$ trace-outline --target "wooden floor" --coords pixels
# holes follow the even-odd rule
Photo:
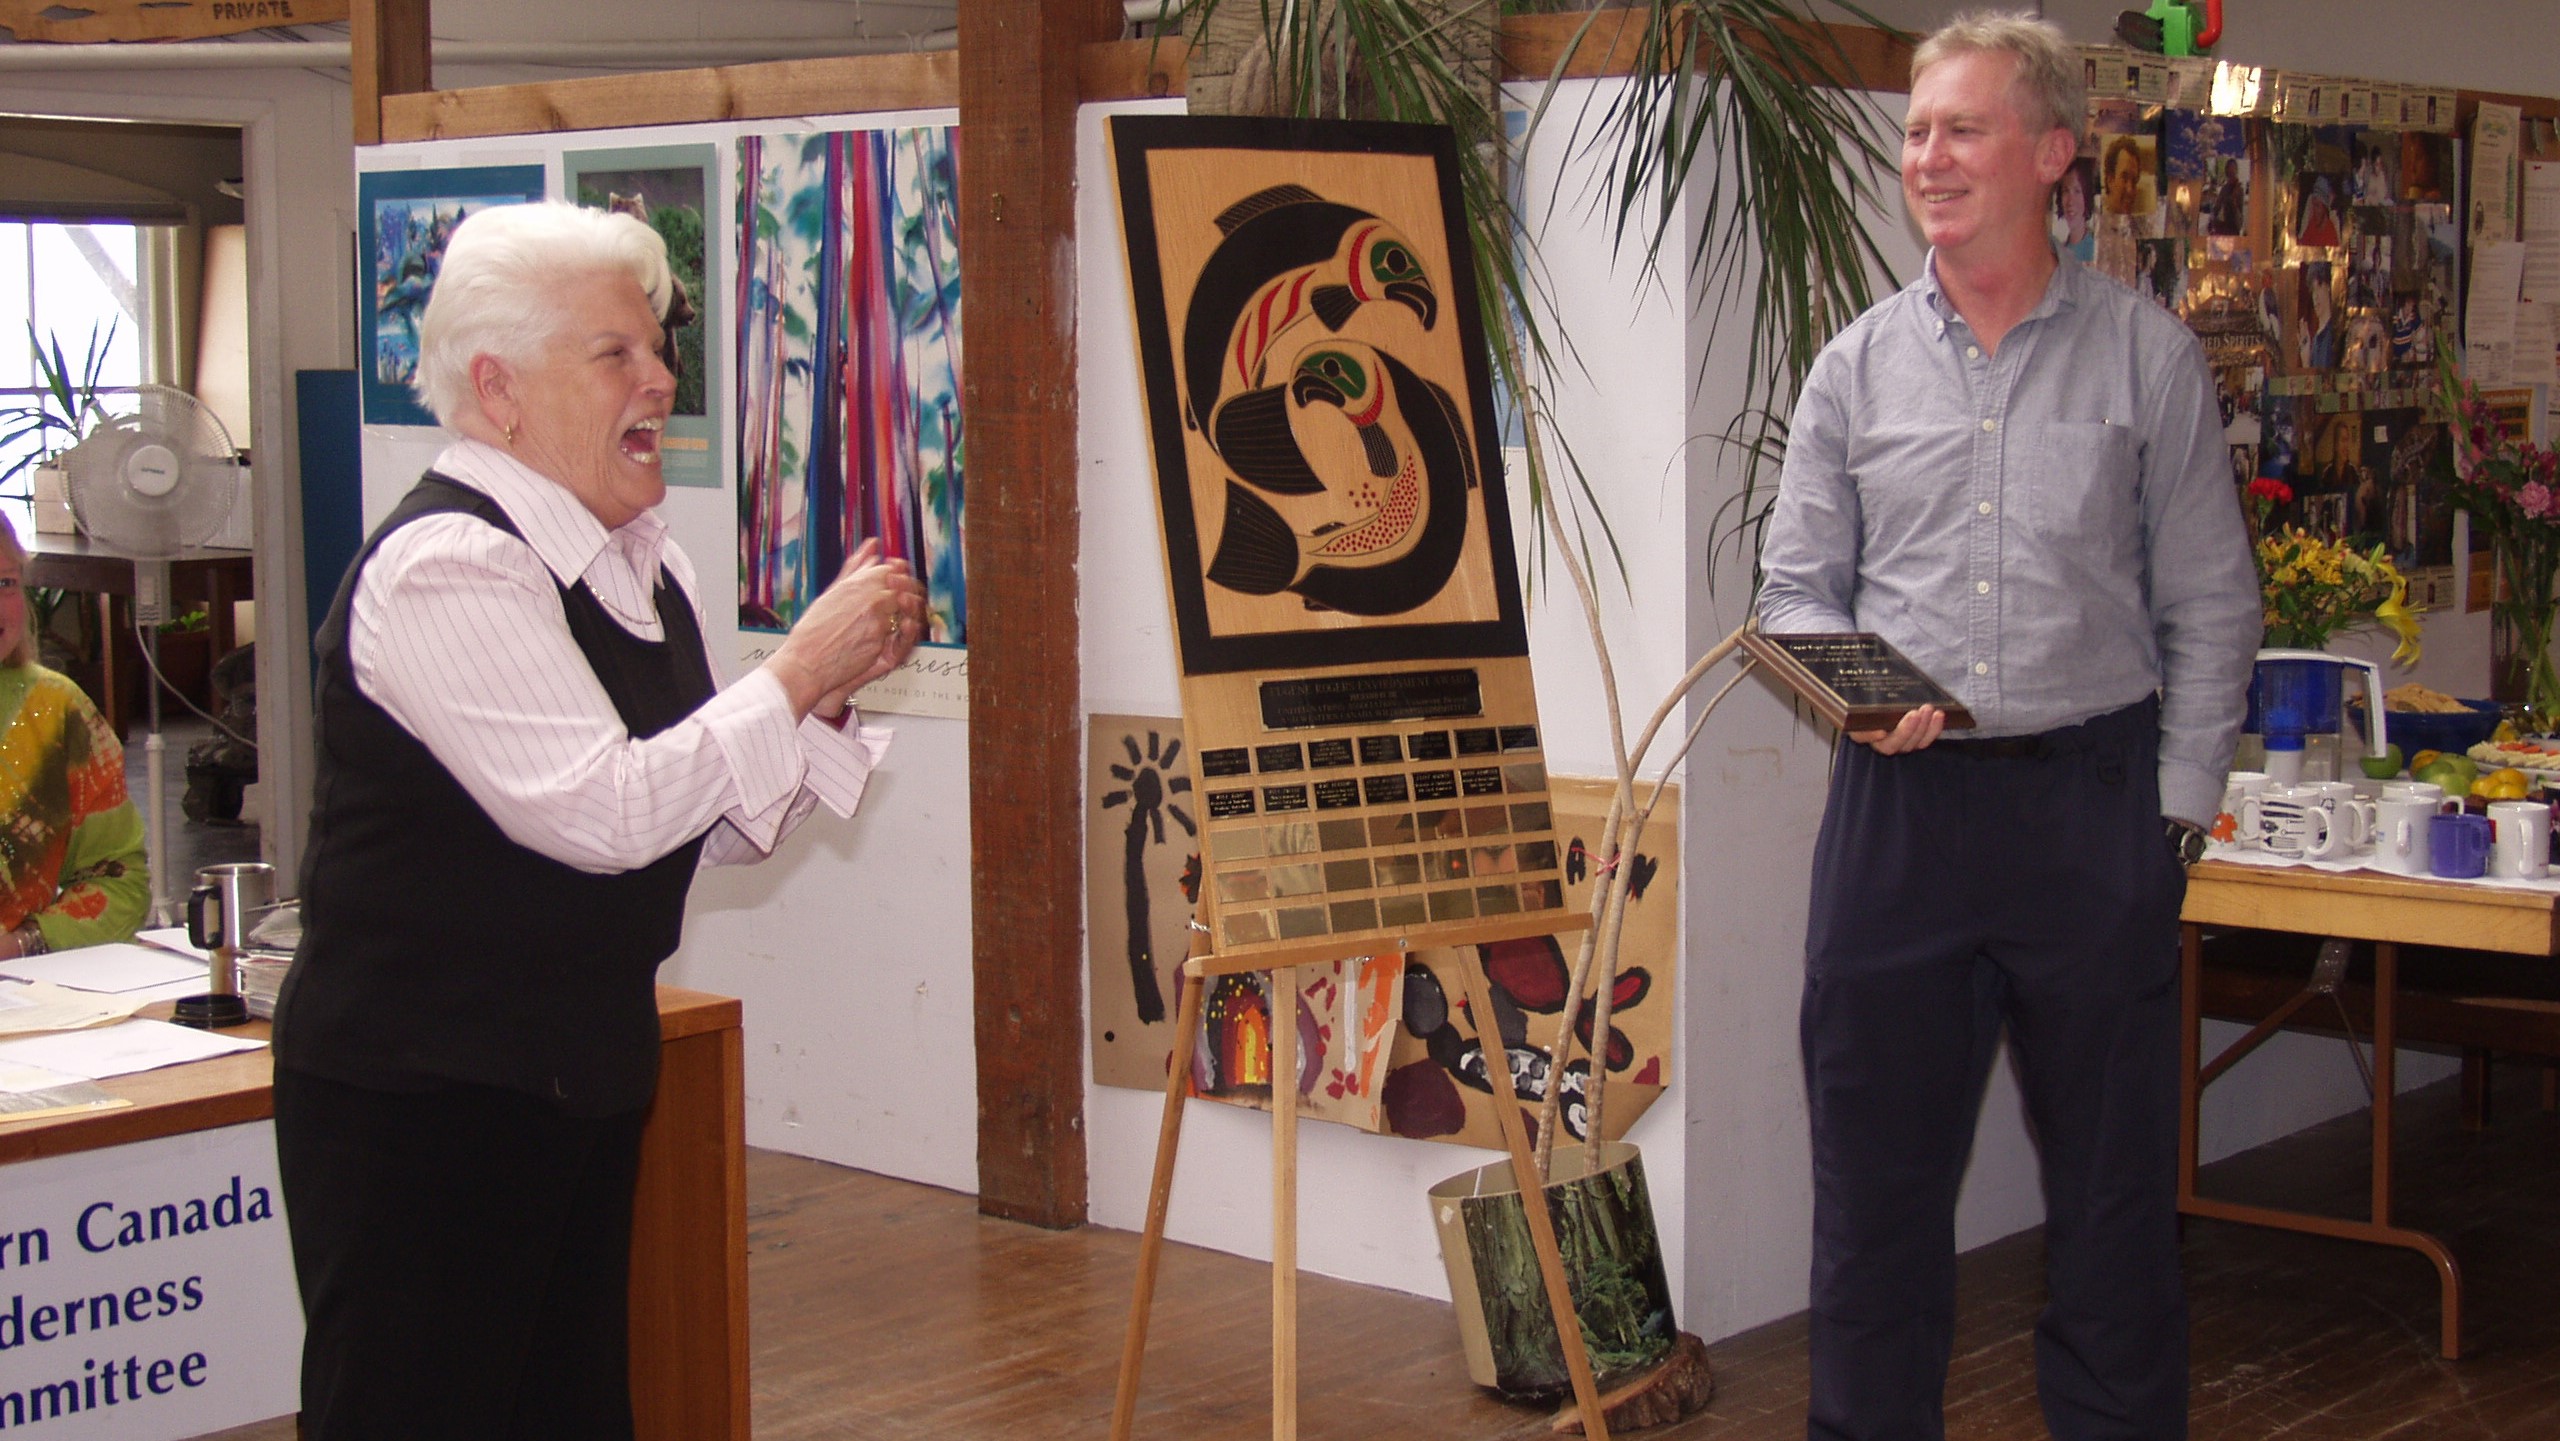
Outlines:
[[[2466,1270],[2470,1359],[2438,1360],[2433,1273],[2416,1255],[2218,1223],[2190,1221],[2185,1246],[2194,1318],[2194,1431],[2197,1441],[2560,1438],[2560,1120],[2540,1111],[2533,1075],[2501,1076],[2497,1121],[2481,1135],[2458,1131],[2452,1082],[2412,1096],[2400,1111],[2404,1219],[2447,1237]],[[970,1198],[782,1155],[756,1152],[750,1162],[755,1435],[762,1441],[1103,1437],[1136,1251],[1134,1235],[1096,1229],[1056,1234],[979,1218]],[[1303,1438],[1529,1438],[1549,1435],[1546,1415],[1496,1402],[1466,1382],[1445,1305],[1307,1276],[1302,1285]],[[1177,1246],[1167,1251],[1138,1435],[1168,1441],[1237,1441],[1268,1436],[1266,1270],[1247,1262]],[[2032,1231],[1968,1255],[1961,1266],[1962,1319],[1949,1391],[1948,1434],[1974,1441],[2041,1439],[2027,1332],[2040,1299],[2040,1236]],[[1685,1441],[1793,1441],[1803,1435],[1803,1321],[1777,1322],[1712,1347],[1721,1391],[1705,1416],[1646,1435]],[[2208,1194],[2349,1209],[2363,1193],[2364,1123],[2353,1116],[2208,1168]],[[225,1441],[290,1441],[289,1424],[225,1432]]]

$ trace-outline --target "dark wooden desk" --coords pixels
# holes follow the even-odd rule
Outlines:
[[[2441,1298],[2440,1351],[2449,1360],[2461,1355],[2461,1280],[2457,1261],[2438,1239],[2393,1221],[2393,1120],[2402,991],[2401,947],[2432,946],[2540,957],[2560,955],[2560,895],[2383,875],[2268,868],[2207,861],[2191,868],[2182,921],[2182,1117],[2178,1203],[2183,1213],[2410,1249],[2426,1257],[2438,1271]],[[2213,1199],[2197,1194],[2202,1089],[2289,1022],[2317,992],[2305,988],[2209,1063],[2202,1055],[2201,1026],[2204,1009],[2203,935],[2207,927],[2267,930],[2372,943],[2374,956],[2370,1000],[2373,1088],[2369,1218],[2355,1220]]]
[[[749,1399],[741,1002],[734,999],[660,986],[662,1075],[644,1138],[636,1204],[631,1287],[631,1368],[638,1437],[645,1441],[749,1441]],[[272,1113],[272,1059],[264,1049],[103,1081],[106,1090],[135,1102],[129,1108],[0,1125],[0,1164],[269,1119]],[[264,1039],[263,1022],[243,1033]]]
[[[91,697],[120,735],[127,729],[124,698],[126,665],[121,646],[133,645],[131,611],[137,562],[130,556],[78,534],[35,533],[25,507],[14,507],[8,516],[28,554],[25,584],[82,593],[92,597],[102,636],[102,673]],[[170,563],[170,595],[166,598],[170,615],[199,603],[207,609],[214,659],[226,654],[236,645],[231,604],[255,595],[252,551],[210,547],[185,547]]]

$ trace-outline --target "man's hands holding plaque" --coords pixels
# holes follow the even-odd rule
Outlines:
[[[1904,754],[1927,748],[1937,740],[1945,728],[1946,715],[1935,705],[1923,705],[1905,713],[1891,730],[1854,731],[1849,733],[1852,740],[1870,746],[1880,755]]]

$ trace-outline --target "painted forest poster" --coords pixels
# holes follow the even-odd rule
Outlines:
[[[867,709],[965,715],[964,440],[955,127],[927,126],[741,137],[737,144],[736,398],[738,421],[740,629],[745,662],[762,660],[863,540],[877,537],[885,555],[906,559],[926,588],[930,637],[904,666],[860,694]]]

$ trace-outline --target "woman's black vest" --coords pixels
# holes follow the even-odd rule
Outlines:
[[[521,536],[492,499],[430,471],[369,540],[343,580],[316,642],[318,707],[315,803],[301,878],[304,936],[278,1003],[272,1044],[279,1065],[351,1084],[412,1093],[462,1081],[531,1093],[574,1115],[601,1116],[645,1106],[654,1091],[660,1045],[654,992],[655,968],[676,949],[702,838],[636,870],[597,876],[541,855],[509,839],[429,751],[358,688],[346,648],[351,600],[364,568],[387,536],[422,515],[457,511]],[[648,738],[694,712],[716,689],[689,601],[662,569],[654,593],[665,640],[642,641],[615,623],[583,582],[558,587],[565,623],[633,738]],[[510,644],[510,636],[455,636],[454,654]]]

